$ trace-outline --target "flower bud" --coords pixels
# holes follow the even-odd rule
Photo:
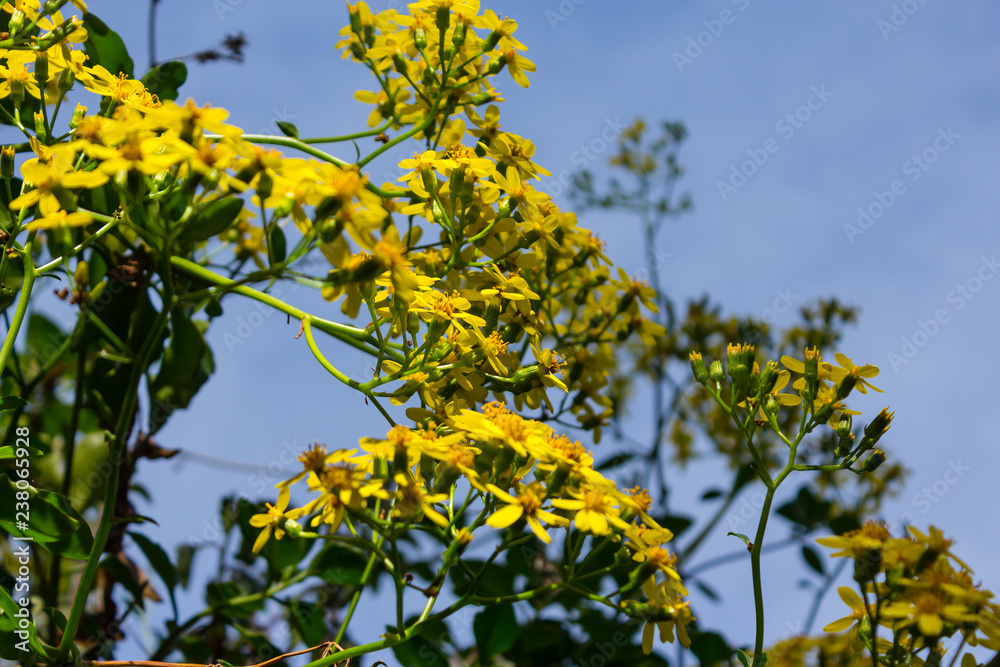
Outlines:
[[[721,382],[725,377],[725,373],[722,362],[719,359],[711,362],[709,369],[709,376],[711,380],[717,383]]]
[[[486,69],[486,75],[494,75],[499,73],[507,63],[506,55],[501,54],[488,62]]]
[[[773,394],[766,394],[764,399],[762,408],[766,416],[770,419],[775,417],[780,409],[780,405]]]
[[[480,106],[492,102],[495,98],[495,94],[488,92],[481,92],[473,95],[472,96],[470,101],[473,106]]]
[[[72,88],[75,82],[75,76],[70,68],[60,71],[55,82],[60,93],[65,94]]]
[[[864,431],[866,438],[872,439],[873,443],[878,441],[890,427],[894,416],[894,412],[888,412],[888,408],[883,408],[869,424],[865,427]]]
[[[13,178],[15,169],[15,152],[13,146],[3,146],[0,150],[0,175],[5,181],[9,181]]]
[[[69,125],[71,129],[75,129],[86,116],[87,112],[87,107],[81,104],[78,104],[73,113]]]
[[[694,377],[697,382],[704,385],[709,380],[709,374],[706,368],[701,354],[692,350],[689,355],[691,365]]]
[[[88,262],[80,260],[77,265],[74,271],[74,281],[79,286],[88,287],[90,279]]]
[[[865,472],[873,472],[886,461],[886,455],[880,450],[876,449],[865,461],[862,466],[862,470]]]
[[[33,118],[36,136],[40,143],[45,143],[48,139],[48,134],[45,121],[45,115],[40,111],[35,113]]]
[[[451,12],[449,7],[443,5],[438,7],[435,13],[435,23],[439,31],[443,32],[447,30],[450,24],[450,20]]]
[[[835,450],[834,453],[835,458],[842,458],[848,455],[854,447],[855,438],[854,434],[849,431],[845,435],[841,435]],[[838,425],[838,433],[840,430],[840,424],[844,424],[844,417]]]
[[[838,423],[835,430],[838,436],[842,439],[851,435],[852,435],[852,417],[849,415],[845,415]]]
[[[48,54],[42,51],[38,51],[35,56],[35,62],[34,73],[35,81],[40,89],[43,96],[48,81],[49,69],[49,61]]]
[[[288,192],[274,207],[273,212],[275,219],[281,219],[289,215],[293,210],[295,203],[295,196]]]
[[[759,398],[771,393],[778,381],[780,374],[777,363],[772,360],[767,362],[764,368],[760,373],[760,382],[755,395]]]
[[[23,28],[26,17],[23,11],[14,8],[8,23],[8,31],[12,37],[13,37],[19,34]]]
[[[820,357],[818,349],[814,347],[805,349],[804,366],[804,378],[806,383],[806,387],[803,398],[807,403],[815,400],[818,391],[819,375],[819,367]]]
[[[727,367],[732,367],[741,363],[740,358],[740,344],[734,344],[727,344]]]
[[[467,30],[469,23],[464,19],[460,19],[456,24],[452,37],[452,43],[457,47],[461,47],[465,42],[467,34]]]
[[[294,520],[287,517],[283,517],[279,527],[287,533],[289,537],[295,538],[300,537],[302,530],[301,525]]]
[[[415,28],[413,38],[415,47],[419,50],[425,49],[427,45],[427,41],[426,34],[425,30],[421,28]]]

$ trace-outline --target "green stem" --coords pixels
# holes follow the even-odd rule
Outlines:
[[[33,232],[27,241],[22,257],[24,272],[18,303],[7,334],[0,351],[0,376],[6,370],[6,366],[25,316],[27,312],[33,286],[36,278],[36,274],[31,261],[31,247],[34,237]]]
[[[755,605],[756,628],[755,639],[755,645],[753,657],[753,667],[762,667],[762,660],[764,633],[764,611],[761,578],[761,549],[772,502],[777,486],[768,486],[753,546],[751,550],[751,560]]]

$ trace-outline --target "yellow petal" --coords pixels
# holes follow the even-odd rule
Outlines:
[[[487,519],[486,523],[492,527],[497,528],[506,528],[518,520],[523,515],[523,508],[519,505],[507,505],[496,512]]]

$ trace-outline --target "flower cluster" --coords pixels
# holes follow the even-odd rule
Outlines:
[[[859,529],[843,535],[818,539],[819,544],[838,550],[832,556],[853,558],[854,577],[860,588],[860,595],[848,586],[839,588],[840,598],[851,608],[851,614],[827,625],[824,631],[839,632],[850,628],[849,639],[856,650],[864,646],[885,657],[888,664],[910,664],[911,657],[926,649],[930,655],[942,653],[942,641],[957,635],[961,635],[963,645],[982,646],[995,651],[1000,649],[1000,605],[993,601],[994,595],[973,582],[972,573],[968,566],[951,551],[952,541],[933,525],[926,534],[910,526],[908,536],[893,537],[885,524],[871,520]],[[878,626],[888,628],[891,639],[878,638]]]
[[[659,625],[662,639],[672,641],[675,625],[684,645],[690,643],[684,627],[694,619],[682,598],[688,594],[675,568],[675,556],[664,546],[673,535],[648,515],[652,499],[641,487],[623,491],[594,468],[593,456],[580,443],[554,432],[548,425],[516,415],[500,402],[492,402],[479,411],[465,410],[440,425],[430,418],[419,427],[394,426],[383,439],[362,438],[357,449],[327,451],[326,446],[314,445],[299,457],[303,470],[280,484],[281,496],[277,506],[252,518],[251,524],[263,529],[253,549],[259,552],[273,532],[279,540],[285,532],[299,538],[336,540],[355,532],[356,525],[367,525],[380,535],[397,537],[414,526],[434,532],[463,550],[482,525],[509,531],[505,544],[517,539],[524,528],[544,544],[552,543],[551,530],[575,528],[581,534],[612,539],[625,562],[631,562],[632,578],[646,592],[648,602],[622,601],[625,611]],[[314,498],[300,508],[288,510],[289,486],[304,480]],[[303,531],[298,523],[326,530],[321,534]],[[648,652],[652,639],[650,629],[643,642]]]

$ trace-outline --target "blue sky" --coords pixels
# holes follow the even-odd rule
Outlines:
[[[884,510],[887,522],[942,525],[988,589],[999,590],[995,480],[1000,461],[994,416],[1000,360],[993,350],[1000,303],[995,156],[1000,154],[1000,90],[997,86],[999,5],[983,1],[772,3],[749,0],[690,3],[544,0],[483,3],[514,18],[538,70],[528,91],[503,78],[502,127],[535,140],[537,161],[555,174],[588,165],[602,175],[606,153],[588,157],[581,147],[599,148],[603,130],[634,118],[682,120],[691,133],[681,156],[688,170],[681,187],[693,197],[694,209],[662,236],[668,258],[660,270],[670,295],[678,301],[708,293],[729,311],[765,317],[776,303],[797,306],[831,294],[862,308],[860,326],[849,331],[841,349],[857,362],[878,364],[885,395],[859,405],[870,416],[888,402],[897,414],[885,443],[890,456],[913,469],[907,489]],[[255,496],[281,476],[275,470],[313,439],[349,447],[361,436],[385,432],[383,420],[318,366],[285,318],[232,299],[212,332],[218,371],[189,410],[175,414],[160,443],[259,467],[233,474],[185,460],[142,465],[140,479],[153,491],[161,528],[146,532],[170,545],[198,538],[216,517],[219,497],[231,493]],[[342,60],[332,47],[348,17],[342,3],[300,2],[284,6],[239,0],[162,0],[158,57],[164,59],[215,43],[226,33],[244,31],[250,43],[245,64],[196,65],[180,95],[230,109],[233,122],[250,132],[275,132],[275,120],[290,120],[307,136],[362,130],[369,110],[351,98],[354,91],[371,85],[362,67]],[[715,584],[727,593],[724,608],[695,595],[696,612],[744,643],[752,637],[752,599],[747,562],[716,570]],[[788,635],[805,615],[810,595],[781,583],[799,556],[783,552],[765,561],[765,595],[769,641]],[[125,37],[140,72],[148,62],[145,46],[146,3],[133,0],[89,0],[90,9]],[[643,264],[638,227],[609,215],[587,213],[581,221],[607,240],[609,257],[631,272]],[[286,294],[294,303],[339,315],[316,296],[304,291]],[[819,626],[844,614],[835,595],[821,609]],[[734,546],[721,529],[703,553],[730,551]],[[241,319],[253,334],[228,350],[224,336],[241,330]],[[369,171],[376,182],[393,172],[393,162],[374,162]],[[357,376],[367,371],[367,361],[358,357],[342,365]],[[794,312],[773,310],[777,327],[793,323]],[[201,601],[192,595],[183,601],[188,614],[199,610]],[[689,479],[674,498],[701,487]],[[648,424],[637,418],[635,435],[641,439]],[[347,354],[331,342],[329,354]],[[375,11],[391,3],[370,2]]]

